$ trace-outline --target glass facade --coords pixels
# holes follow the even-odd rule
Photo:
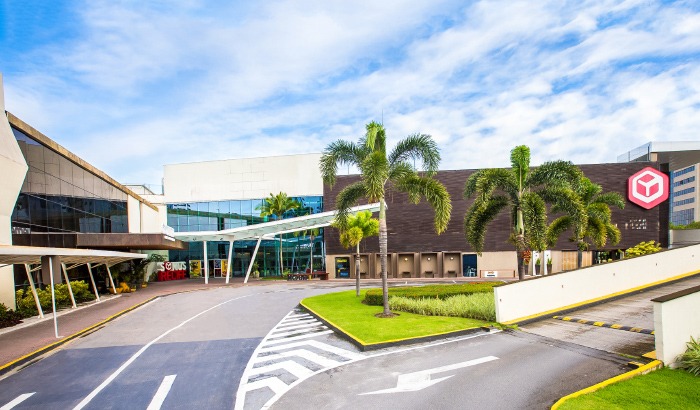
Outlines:
[[[19,130],[12,128],[14,135],[29,167],[26,177],[12,215],[12,229],[14,234],[47,233],[123,233],[128,232],[127,201],[127,194],[96,175],[84,169],[53,150],[42,145]]]
[[[237,200],[167,204],[168,225],[178,232],[216,231],[257,224],[275,219],[275,217],[260,217],[260,211],[264,198],[251,200]],[[291,233],[282,235],[282,249],[283,269],[293,272],[305,271],[310,265],[311,252],[313,249],[313,266],[315,270],[323,269],[324,263],[323,233],[321,229],[312,239],[310,232]],[[274,240],[263,240],[256,256],[257,269],[261,276],[280,276],[279,258],[280,242],[279,237]],[[244,276],[255,248],[257,241],[252,240],[234,242],[231,273],[235,276]],[[222,265],[216,261],[228,259],[229,242],[207,242],[207,256],[210,262],[209,271],[212,276],[225,275],[225,269],[216,267]],[[291,198],[302,204],[300,208],[287,212],[283,218],[319,213],[323,211],[323,196],[304,196]],[[203,261],[203,244],[200,242],[190,243],[188,251],[169,251],[170,261]]]

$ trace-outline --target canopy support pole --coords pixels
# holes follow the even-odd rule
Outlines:
[[[57,317],[54,282],[53,261],[53,257],[48,255],[50,281],[52,301],[53,317],[55,336],[56,338],[60,338],[58,331]]]
[[[88,270],[91,283],[93,287],[96,298],[98,302],[100,301],[100,297],[99,294],[94,278],[92,270],[91,265],[90,263],[87,263]]]
[[[247,283],[258,251],[259,249],[260,243],[261,245],[262,236],[259,236],[258,239],[257,243],[250,261],[244,281],[244,283]]]
[[[44,315],[43,310],[40,304],[40,301],[38,295],[33,279],[31,275],[31,270],[29,264],[24,264],[30,286],[40,318],[44,318]]]
[[[105,263],[105,265],[108,275],[109,281],[113,290],[114,294],[116,294],[117,293],[115,284],[114,283],[112,275],[108,264]]]
[[[207,245],[207,241],[203,241],[203,252],[204,256],[205,284],[208,284],[209,280],[209,273]]]
[[[61,263],[61,265],[63,273],[69,292],[72,304],[72,307],[75,308],[77,307],[71,285],[68,277],[66,265],[65,263]]]
[[[226,278],[225,283],[229,285],[231,270],[232,259],[233,247],[233,241],[229,241],[229,248],[227,264]]]

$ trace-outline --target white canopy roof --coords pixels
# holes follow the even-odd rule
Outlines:
[[[251,225],[218,231],[181,232],[175,233],[175,237],[180,240],[189,242],[206,241],[232,241],[249,239],[272,238],[276,235],[304,230],[329,226],[335,218],[337,211],[329,211],[321,213]],[[379,209],[379,202],[374,204],[362,205],[350,208],[350,213],[355,213],[361,211],[368,210],[376,213]]]
[[[59,256],[62,263],[71,264],[84,264],[88,263],[99,264],[105,263],[109,265],[113,265],[117,263],[133,259],[142,259],[148,256],[144,254],[100,250],[84,249],[40,247],[4,245],[0,245],[0,265],[19,264],[41,264],[41,256]]]

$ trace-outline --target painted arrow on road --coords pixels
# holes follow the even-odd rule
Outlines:
[[[472,360],[417,372],[402,374],[398,376],[397,387],[393,388],[359,394],[362,395],[391,393],[418,391],[455,376],[452,375],[435,379],[430,378],[433,374],[442,373],[454,370],[468,367],[499,359],[497,357],[491,356],[481,358]]]

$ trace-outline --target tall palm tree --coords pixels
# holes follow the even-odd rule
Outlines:
[[[313,272],[313,253],[314,239],[319,236],[321,231],[320,228],[314,228],[310,229],[306,229],[302,231],[298,231],[293,234],[296,237],[300,237],[298,236],[304,237],[308,236],[310,241],[310,256],[309,261],[308,268],[310,268],[310,272]]]
[[[270,196],[264,200],[262,204],[255,209],[261,210],[261,216],[265,217],[274,215],[278,220],[282,219],[284,214],[288,211],[298,208],[301,205],[297,201],[289,197],[286,193],[281,192],[276,195],[270,193]],[[280,234],[279,260],[280,268],[280,276],[283,271],[282,246],[282,234]]]
[[[385,130],[382,124],[371,122],[366,127],[366,134],[356,143],[340,140],[327,145],[320,162],[320,167],[324,182],[332,187],[336,180],[338,166],[347,165],[356,165],[361,173],[361,180],[346,187],[338,195],[336,201],[338,212],[336,219],[337,226],[344,230],[347,225],[349,208],[361,198],[380,203],[379,220],[379,239],[384,311],[382,316],[391,316],[388,304],[387,269],[387,232],[385,195],[390,181],[393,188],[407,193],[412,203],[418,203],[423,196],[435,210],[434,224],[437,234],[444,232],[449,222],[452,207],[449,194],[444,186],[431,177],[437,172],[440,160],[440,155],[436,144],[429,135],[419,134],[411,135],[398,142],[391,152],[387,155]],[[421,173],[415,168],[415,160],[420,161],[425,172]]]
[[[372,218],[372,211],[361,211],[354,215],[349,215],[345,230],[341,230],[340,237],[340,241],[343,246],[347,248],[355,246],[356,248],[355,273],[356,279],[356,296],[360,296],[360,242],[365,238],[379,234],[379,220]]]
[[[547,162],[534,169],[530,170],[530,149],[523,145],[514,148],[511,152],[511,169],[485,169],[475,172],[466,181],[464,195],[466,199],[475,196],[475,201],[467,211],[464,221],[465,236],[469,244],[480,254],[483,250],[487,226],[502,210],[509,209],[512,220],[512,231],[511,238],[516,248],[519,280],[524,278],[523,252],[533,245],[537,248],[542,248],[546,235],[546,201],[563,203],[565,199],[572,203],[565,206],[579,209],[578,214],[581,218],[581,204],[576,202],[570,188],[581,177],[581,171],[570,161],[555,161]]]
[[[625,206],[625,198],[617,192],[603,192],[602,186],[594,183],[587,177],[581,177],[579,183],[574,186],[574,191],[579,198],[584,207],[586,218],[583,220],[573,217],[567,210],[554,206],[551,211],[564,211],[565,214],[552,222],[549,235],[549,241],[554,243],[560,234],[569,229],[573,229],[573,234],[570,240],[577,243],[578,254],[577,263],[577,269],[582,266],[582,252],[588,249],[591,243],[600,248],[604,247],[609,239],[613,246],[621,241],[621,232],[612,222],[612,213],[610,207],[614,206],[623,210]]]

